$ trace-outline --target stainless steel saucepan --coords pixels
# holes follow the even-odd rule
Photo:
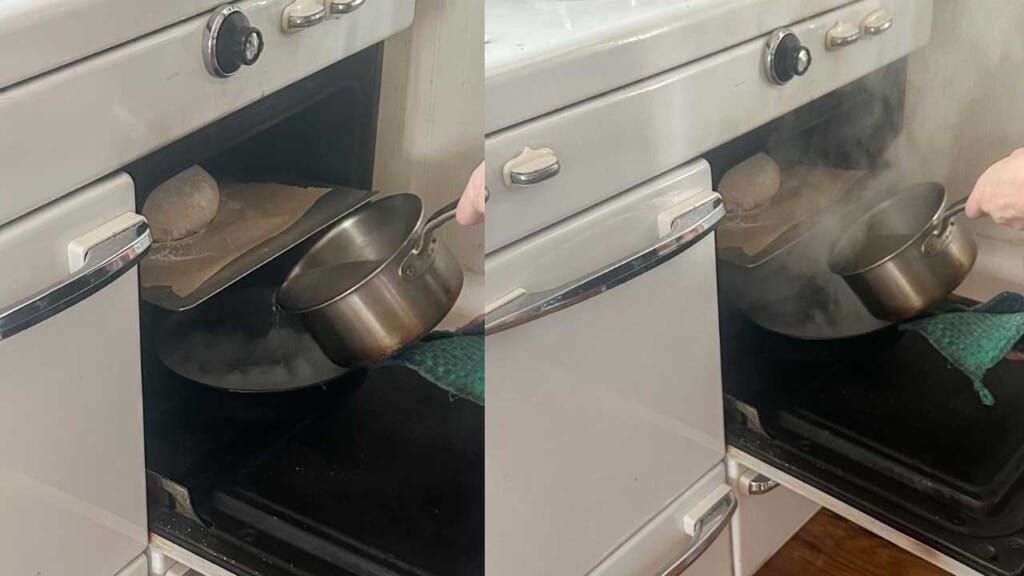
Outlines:
[[[396,194],[365,205],[340,221],[319,240],[294,268],[279,290],[277,300],[283,310],[299,315],[310,333],[330,360],[339,365],[349,367],[368,364],[388,357],[420,338],[436,326],[451,309],[462,289],[463,277],[461,267],[451,252],[435,236],[435,231],[454,217],[457,202],[449,203],[425,220],[421,199],[413,194]]]
[[[977,247],[969,231],[956,223],[955,217],[965,210],[966,198],[946,207],[946,194],[942,185],[937,183],[921,183],[902,189],[859,218],[840,236],[829,261],[830,270],[842,277],[870,312],[879,319],[897,321],[912,317],[945,298],[964,280],[976,260]]]

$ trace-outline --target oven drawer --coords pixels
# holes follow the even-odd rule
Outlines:
[[[118,175],[76,192],[0,229],[0,268],[5,271],[0,287],[0,574],[115,574],[145,551],[147,539],[137,276],[133,267],[137,252],[124,252],[91,277],[96,282],[81,293],[100,288],[65,309],[40,304],[57,300],[31,297],[52,286],[69,285],[75,244],[106,246],[104,239],[121,240],[105,232],[135,229],[117,224],[124,218],[133,219],[134,191],[130,177]],[[19,301],[33,303],[19,308],[21,322],[15,323],[13,309]],[[93,251],[81,271],[93,270]]]
[[[687,576],[728,576],[733,574],[729,525],[738,508],[737,494],[727,485],[724,467],[719,465],[647,523],[590,572],[587,576],[657,576],[681,571]]]
[[[485,561],[488,575],[584,573],[719,463],[724,450],[714,240],[708,235],[666,263],[587,300],[488,336],[486,357],[487,417],[485,482],[487,502]],[[622,259],[659,242],[659,217],[708,193],[711,168],[700,160],[593,208],[554,228],[488,256],[486,263],[488,300],[505,302],[518,293],[543,291]]]
[[[863,0],[799,23],[791,28],[813,52],[813,63],[805,76],[795,79],[790,86],[775,86],[766,80],[762,71],[765,38],[754,39],[714,55],[560,111],[489,135],[486,140],[487,182],[490,193],[486,245],[488,253],[667,170],[903,56],[929,41],[932,1],[894,2]],[[837,51],[824,50],[826,30],[837,21],[858,22],[867,14],[883,5],[894,17],[892,29]],[[514,162],[526,147],[552,151],[532,162]],[[527,185],[510,184],[513,170],[519,174],[518,181],[534,182]],[[553,168],[556,158],[560,171]]]
[[[262,31],[266,47],[257,62],[228,78],[216,78],[206,71],[203,55],[204,33],[210,15],[205,13],[82,61],[0,91],[0,198],[0,225],[123,166],[132,161],[339,60],[376,43],[410,24],[415,0],[375,0],[365,3],[359,10],[336,19],[329,19],[303,32],[285,34],[281,29],[282,10],[293,0],[248,0],[234,4]]]

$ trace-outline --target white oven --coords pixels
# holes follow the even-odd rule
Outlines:
[[[754,147],[825,122],[836,114],[856,114],[872,84],[905,74],[906,56],[929,43],[932,2],[592,2],[520,2],[489,0],[486,53],[488,206],[486,275],[488,296],[487,565],[489,574],[753,574],[822,504],[949,568],[967,570],[963,562],[921,545],[913,531],[899,532],[857,510],[857,499],[828,498],[829,487],[811,489],[740,447],[723,414],[737,410],[727,376],[736,374],[724,352],[734,334],[726,317],[735,304],[723,289],[723,265],[715,256],[716,232],[654,267],[642,254],[692,222],[693,198],[713,193],[723,174]],[[858,136],[825,131],[815,145],[856,141]],[[629,274],[616,275],[625,262],[635,262]],[[798,162],[807,149],[795,149],[790,155]],[[771,388],[766,372],[758,385]]]
[[[315,80],[297,90],[291,85],[355,56],[354,73],[379,82],[380,42],[411,24],[414,0],[243,1],[219,7],[215,1],[159,2],[91,0],[83,2],[4,2],[0,4],[0,256],[5,272],[0,288],[0,407],[4,432],[0,448],[0,572],[6,574],[77,574],[144,576],[150,573],[146,557],[152,519],[147,520],[147,449],[144,453],[141,307],[137,265],[152,241],[139,201],[167,174],[142,168],[153,153],[183,161],[189,150],[200,157],[237,142],[217,141],[217,134],[240,138],[264,126],[245,124],[282,116],[284,104],[298,110],[328,90]],[[171,570],[174,558],[189,558],[223,575],[230,560],[211,561],[177,543],[163,542],[155,570]],[[372,165],[372,145],[352,162]],[[282,91],[294,100],[266,98]],[[375,116],[376,99],[363,108]],[[161,166],[182,169],[170,161]]]

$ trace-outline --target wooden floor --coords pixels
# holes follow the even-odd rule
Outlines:
[[[944,576],[948,573],[830,512],[823,510],[817,513],[798,533],[763,566],[756,576],[807,576],[816,575],[839,576]]]

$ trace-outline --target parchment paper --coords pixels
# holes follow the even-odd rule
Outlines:
[[[282,232],[296,222],[330,188],[306,188],[270,183],[228,183],[220,185],[221,198],[217,215],[205,230],[182,240],[154,244],[140,265],[140,278],[142,287],[167,286],[181,298],[189,295],[231,261],[265,240]]]

